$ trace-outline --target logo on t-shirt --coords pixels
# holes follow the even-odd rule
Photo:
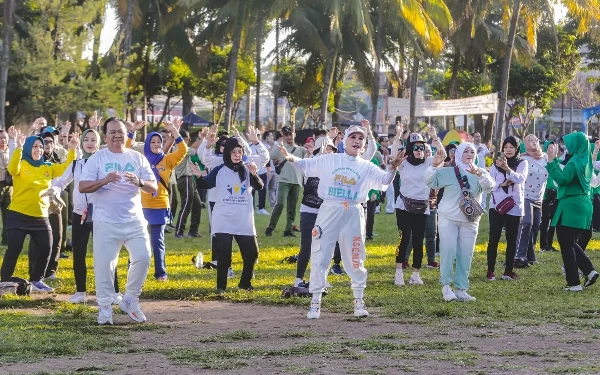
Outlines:
[[[132,164],[128,162],[125,166],[124,168],[118,163],[106,163],[105,166],[105,172],[109,173],[112,172],[122,172],[120,171],[127,172],[135,172],[135,168]]]
[[[247,186],[243,185],[236,184],[232,186],[228,185],[227,190],[231,195],[242,195],[244,194],[246,190],[246,187]]]

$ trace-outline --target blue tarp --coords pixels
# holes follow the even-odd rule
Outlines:
[[[193,113],[190,113],[184,117],[183,118],[183,124],[188,124],[188,126],[193,127],[205,127],[210,126],[210,121],[206,120],[203,118]]]
[[[582,132],[587,133],[587,125],[588,121],[591,117],[596,115],[600,113],[600,105],[597,106],[588,108],[586,108],[582,109]]]

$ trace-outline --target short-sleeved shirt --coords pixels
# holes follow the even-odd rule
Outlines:
[[[141,201],[140,188],[132,184],[123,177],[118,181],[109,183],[97,190],[94,194],[94,200],[93,221],[118,224],[139,221],[145,222]],[[106,148],[98,151],[89,158],[83,169],[81,181],[96,181],[104,178],[111,172],[122,174],[129,171],[142,180],[149,181],[157,181],[147,160],[142,154],[126,148],[123,153],[113,153]]]

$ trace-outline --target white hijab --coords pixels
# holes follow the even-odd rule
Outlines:
[[[466,173],[470,166],[464,163],[462,160],[463,155],[465,151],[469,148],[473,150],[475,159],[474,158],[473,163],[476,163],[477,153],[476,147],[471,143],[467,142],[466,142],[459,144],[459,145],[456,150],[455,155],[455,164],[460,168],[462,173]]]

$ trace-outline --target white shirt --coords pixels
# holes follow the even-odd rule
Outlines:
[[[307,177],[319,177],[318,195],[325,201],[336,202],[350,202],[354,204],[366,203],[370,189],[385,190],[384,186],[392,182],[395,172],[382,170],[374,164],[360,157],[355,157],[345,154],[334,153],[321,156],[317,158],[303,159],[295,158],[292,165],[299,170],[304,172]]]
[[[83,171],[84,165],[87,164],[87,160],[83,159],[79,159],[72,162],[61,176],[52,180],[52,187],[54,188],[58,195],[60,195],[60,191],[64,190],[72,181],[74,181],[73,198],[73,212],[81,216],[87,207],[88,203],[93,203],[93,199],[94,193],[80,193],[78,187]],[[73,163],[75,163],[75,168],[73,168]]]
[[[97,190],[94,194],[94,205],[93,220],[106,223],[122,224],[137,221],[146,222],[142,209],[140,188],[130,183],[123,177],[118,181],[109,183]],[[83,169],[81,181],[96,181],[104,178],[111,172],[122,174],[129,172],[133,173],[142,180],[151,181],[157,181],[145,156],[133,150],[125,149],[123,153],[113,153],[106,148],[98,151],[89,158]]]
[[[524,185],[525,197],[527,199],[534,202],[541,202],[544,194],[548,177],[548,173],[546,169],[547,161],[547,155],[544,153],[542,158],[538,160],[530,156],[526,155],[521,157],[528,163],[528,174]]]
[[[398,196],[395,203],[395,208],[406,210],[404,203],[401,196],[413,199],[429,201],[430,189],[425,182],[425,173],[428,167],[432,165],[434,156],[424,159],[424,162],[416,166],[411,164],[407,161],[402,162],[399,168],[400,180],[400,191],[401,195]],[[425,214],[429,214],[429,202],[425,213]]]
[[[496,181],[492,192],[491,207],[494,208],[507,197],[512,196],[515,202],[515,206],[509,211],[506,213],[512,216],[524,216],[524,183],[528,174],[528,164],[526,161],[522,161],[515,170],[510,173],[506,173],[506,178],[504,175],[497,167],[493,166],[490,169],[490,175]],[[500,186],[506,179],[515,183],[513,185],[508,187],[508,193]]]
[[[482,143],[478,144],[480,145],[474,144],[477,150],[478,158],[478,166],[485,168],[485,159],[488,154],[489,154],[489,150],[487,146]]]

